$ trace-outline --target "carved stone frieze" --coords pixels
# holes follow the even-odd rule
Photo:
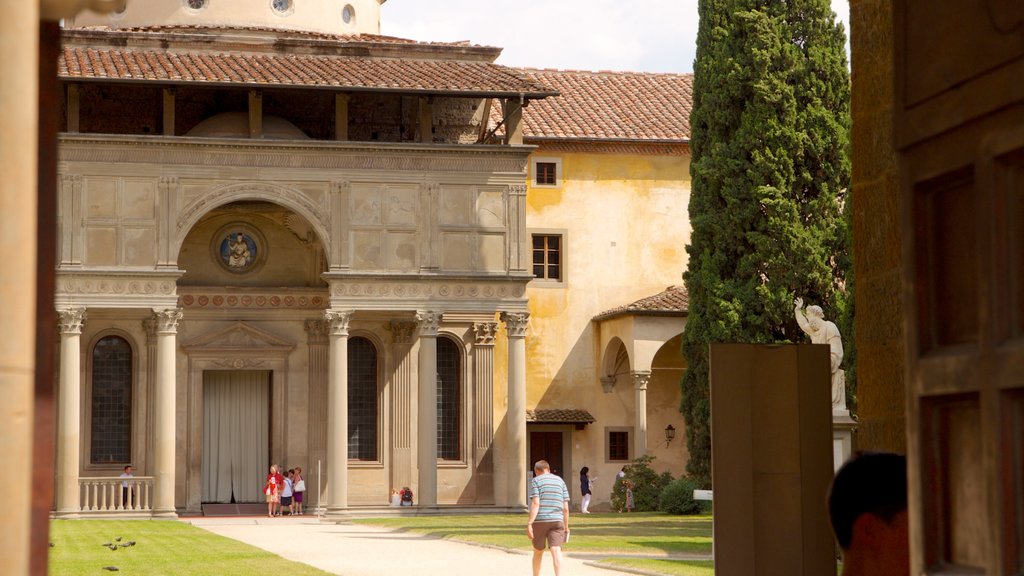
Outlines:
[[[525,294],[525,283],[465,282],[371,282],[337,282],[332,288],[332,296],[337,297],[362,296],[408,298],[440,296],[440,297],[501,299],[510,297],[519,298]]]
[[[285,292],[231,293],[213,292],[207,293],[192,291],[179,297],[180,305],[187,308],[216,309],[222,308],[235,309],[253,308],[258,309],[268,308],[273,309],[307,309],[311,310],[324,309],[327,305],[328,299],[325,295],[295,294]]]
[[[476,172],[525,173],[529,151],[465,146],[403,147],[317,141],[302,144],[290,143],[286,146],[266,141],[246,141],[230,142],[180,138],[173,142],[142,137],[135,138],[119,136],[106,138],[91,134],[61,134],[60,139],[60,160],[68,162],[131,163],[145,163],[167,166],[171,165],[303,168],[328,171],[343,170],[439,172]]]
[[[352,311],[327,310],[325,313],[325,318],[328,324],[329,334],[333,336],[347,336],[352,315]]]
[[[268,365],[265,360],[257,358],[227,358],[223,359],[219,359],[211,360],[210,363],[216,366],[231,369],[258,369]]]
[[[385,328],[392,334],[392,344],[405,344],[412,341],[412,335],[417,325],[416,322],[396,320],[392,320]]]
[[[81,334],[83,324],[87,317],[86,309],[80,307],[76,308],[70,308],[57,311],[58,321],[58,325],[60,334],[70,334],[74,335]]]
[[[529,322],[530,314],[527,312],[502,312],[500,316],[501,320],[505,323],[507,332],[509,338],[525,338]]]
[[[416,312],[416,318],[419,328],[419,335],[422,337],[436,337],[438,332],[442,317],[442,312],[420,310]]]
[[[174,294],[176,290],[175,280],[171,279],[146,278],[142,277],[95,275],[90,274],[63,277],[58,275],[57,284],[57,293],[69,294],[112,295],[169,296]]]
[[[490,346],[494,345],[496,336],[498,329],[498,322],[479,322],[473,324],[473,330],[475,338],[475,345],[480,346]]]

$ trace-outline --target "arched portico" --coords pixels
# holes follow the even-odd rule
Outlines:
[[[666,344],[679,338],[685,328],[687,312],[686,308],[687,300],[684,287],[673,286],[658,294],[603,313],[593,318],[598,344],[597,349],[601,351],[599,378],[605,393],[612,393],[619,384],[620,377],[627,374],[634,390],[634,425],[633,454],[639,456],[648,453],[651,445],[648,441],[648,390],[658,358],[670,368],[675,362],[667,361]],[[682,370],[680,365],[671,369]]]

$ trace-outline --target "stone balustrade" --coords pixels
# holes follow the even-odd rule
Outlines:
[[[136,476],[128,479],[117,477],[79,477],[81,508],[79,512],[83,515],[92,515],[151,514],[153,509],[153,478]],[[127,491],[123,484],[127,482]]]

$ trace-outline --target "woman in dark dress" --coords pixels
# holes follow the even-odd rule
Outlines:
[[[590,513],[588,509],[591,498],[591,482],[588,476],[589,467],[584,466],[580,472],[580,481],[582,496],[581,509],[581,513],[586,514]]]

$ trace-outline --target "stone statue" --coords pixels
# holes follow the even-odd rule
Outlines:
[[[843,347],[839,330],[833,322],[825,320],[822,309],[817,305],[808,306],[805,311],[802,298],[796,298],[794,302],[795,306],[795,317],[800,327],[811,339],[812,343],[819,344],[826,344],[830,347],[831,371],[831,385],[833,413],[848,413],[845,398],[845,372],[840,367],[843,357]]]

